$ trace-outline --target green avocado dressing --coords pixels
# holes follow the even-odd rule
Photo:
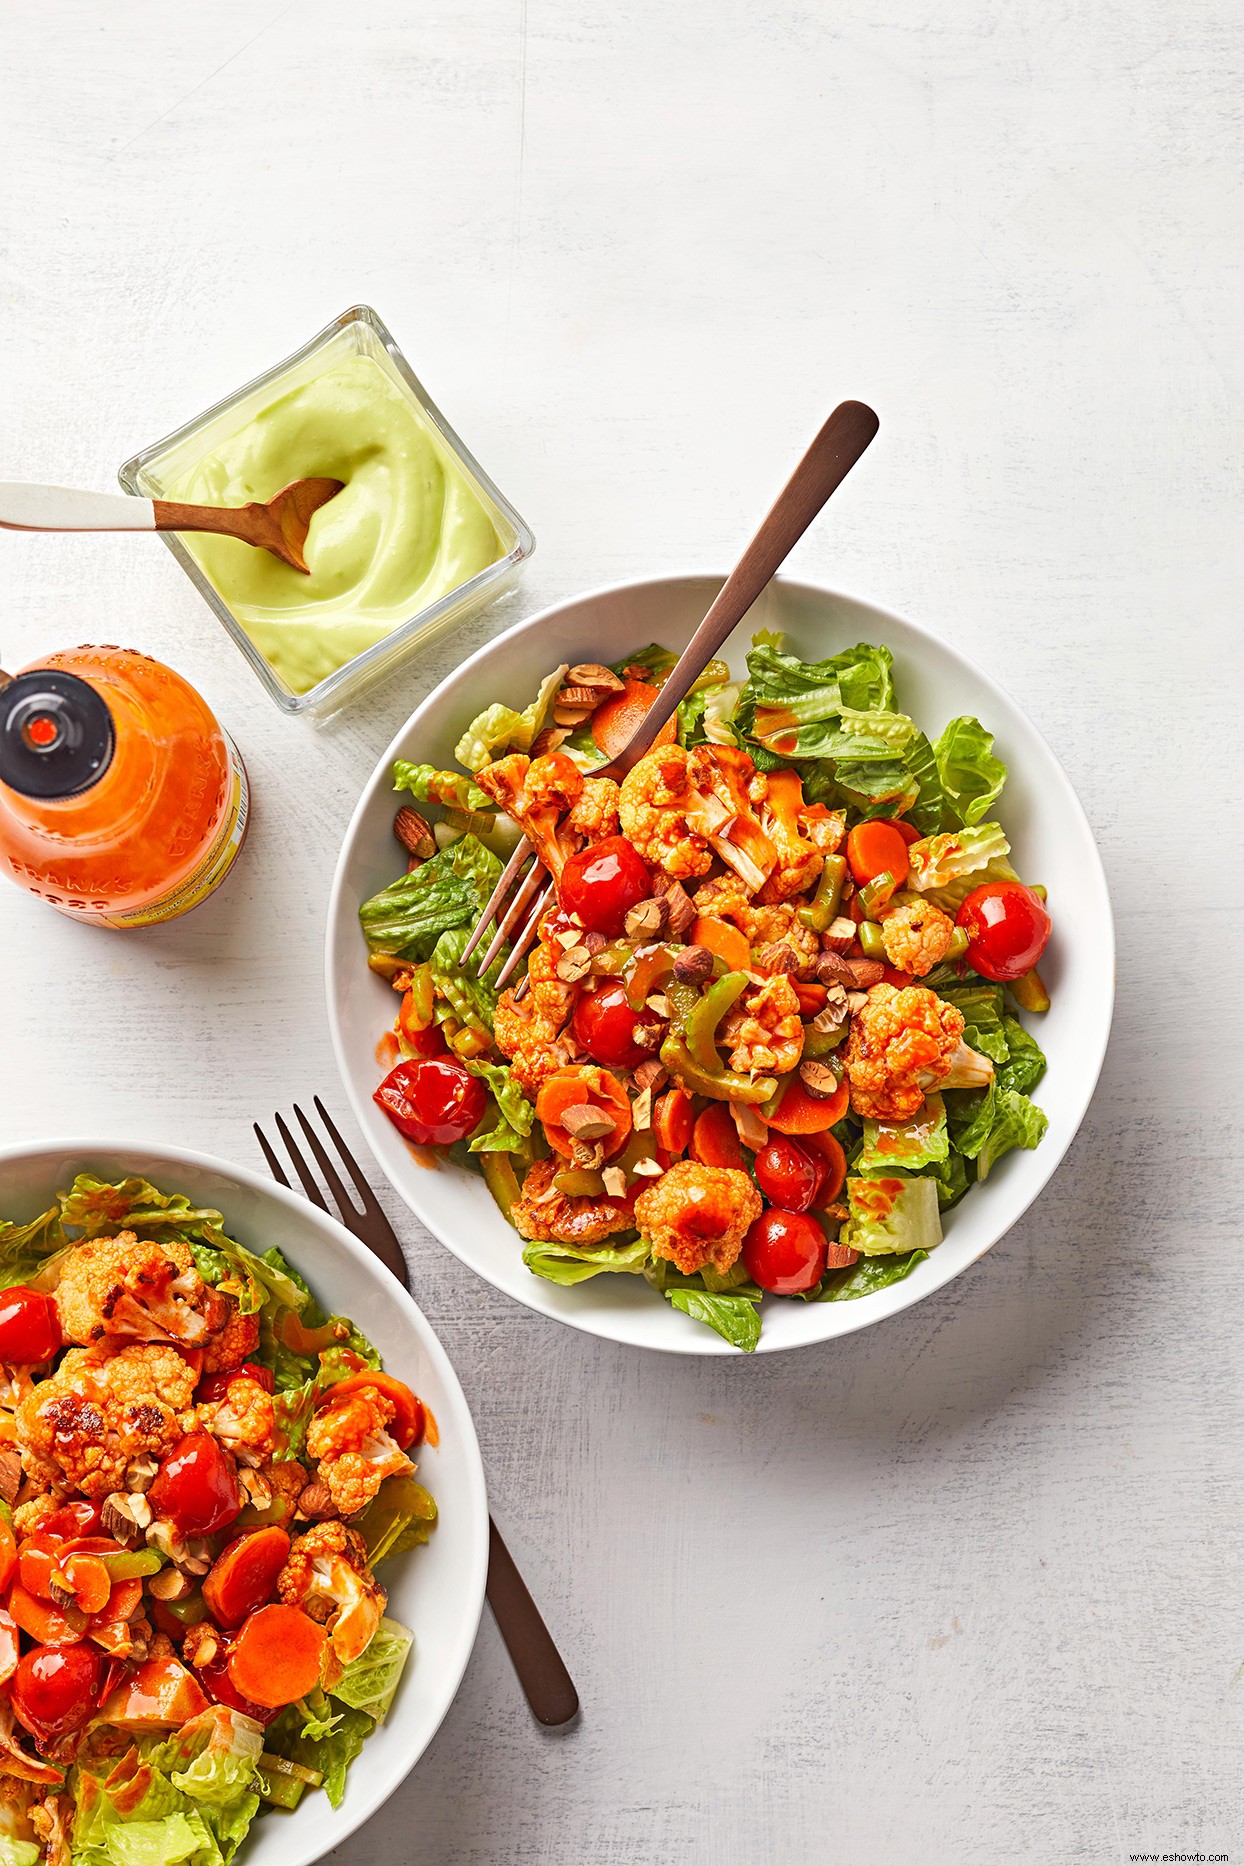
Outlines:
[[[489,511],[422,412],[373,358],[355,354],[275,400],[199,461],[165,496],[191,503],[234,504],[269,499],[297,477],[328,476],[344,481],[344,489],[312,517],[305,552],[311,575],[300,574],[263,550],[209,534],[185,534],[185,544],[267,662],[291,691],[301,694],[420,611],[497,561],[504,554]]]

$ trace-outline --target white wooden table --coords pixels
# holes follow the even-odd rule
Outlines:
[[[879,408],[882,436],[791,566],[938,626],[1020,695],[1065,762],[1099,834],[1119,916],[1120,988],[1113,1049],[1080,1140],[1036,1209],[971,1275],[880,1329],[792,1359],[686,1362],[605,1348],[491,1293],[391,1203],[424,1305],[453,1355],[478,1419],[496,1512],[566,1651],[586,1706],[580,1727],[552,1737],[532,1725],[489,1619],[459,1697],[424,1764],[341,1857],[376,1866],[622,1866],[1111,1862],[1167,1853],[1244,1856],[1240,1388],[1240,672],[1239,11],[1221,3],[848,5],[468,0],[466,5],[61,0],[54,8],[3,0],[0,21],[0,476],[108,487],[123,458],[296,345],[354,299],[374,301],[463,435],[534,525],[541,549],[519,599],[323,730],[280,718],[157,540],[0,539],[0,646],[7,667],[83,639],[129,643],[173,662],[204,690],[245,751],[257,801],[251,842],[230,886],[186,922],[131,937],[80,928],[7,887],[0,902],[0,1138],[90,1133],[188,1142],[255,1166],[251,1119],[319,1090],[344,1119],[321,1005],[321,926],[337,844],[361,784],[399,722],[457,657],[517,616],[594,581],[685,566],[723,567],[824,411],[846,394]]]

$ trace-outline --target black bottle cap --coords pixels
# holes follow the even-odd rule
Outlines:
[[[111,713],[98,690],[76,675],[56,668],[24,672],[0,687],[0,782],[23,795],[43,799],[65,799],[89,789],[106,772],[115,750],[115,731]]]

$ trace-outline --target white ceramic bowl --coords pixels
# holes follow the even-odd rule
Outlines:
[[[922,627],[861,601],[809,584],[778,580],[769,587],[727,646],[732,667],[741,674],[753,631],[777,628],[806,660],[819,659],[861,639],[888,644],[894,654],[898,703],[934,736],[951,717],[974,713],[993,734],[1010,775],[998,809],[1021,873],[1047,886],[1055,931],[1042,968],[1054,1004],[1035,1025],[1050,1066],[1035,1095],[1049,1117],[1049,1129],[1037,1150],[1012,1153],[946,1217],[944,1242],[907,1280],[850,1303],[806,1304],[771,1297],[763,1307],[762,1353],[820,1342],[885,1319],[953,1279],[1000,1239],[1044,1188],[1071,1142],[1093,1093],[1108,1039],[1114,990],[1113,926],[1103,870],[1084,812],[1050,748],[1015,702],[978,667]],[[359,905],[401,871],[391,826],[397,803],[390,776],[395,757],[452,766],[454,744],[473,715],[498,698],[521,707],[559,662],[612,661],[655,640],[680,651],[722,584],[720,576],[678,576],[606,587],[557,605],[486,644],[430,695],[398,734],[367,785],[347,832],[331,895],[327,936],[327,990],[330,1025],[342,1078],[361,1126],[382,1168],[422,1222],[487,1281],[539,1312],[611,1340],[679,1353],[733,1354],[712,1331],[675,1311],[639,1277],[604,1274],[570,1289],[533,1276],[521,1261],[522,1242],[497,1211],[481,1178],[455,1168],[423,1168],[370,1097],[382,1074],[375,1044],[394,1017],[393,992],[369,970],[356,916]]]
[[[437,1501],[440,1517],[427,1545],[382,1567],[391,1615],[414,1631],[415,1643],[391,1711],[351,1766],[344,1801],[334,1810],[323,1794],[308,1794],[293,1814],[260,1811],[238,1858],[243,1866],[307,1866],[341,1843],[389,1797],[428,1747],[457,1691],[475,1640],[482,1608],[488,1548],[488,1514],[482,1465],[474,1427],[456,1374],[428,1322],[396,1280],[343,1227],[302,1198],[251,1172],[187,1149],[72,1140],[0,1150],[0,1219],[27,1220],[48,1207],[79,1170],[116,1180],[133,1173],[223,1212],[227,1233],[260,1252],[276,1244],[306,1279],[325,1308],[350,1315],[380,1350],[386,1368],[407,1381],[431,1407],[441,1432],[439,1448],[421,1448],[418,1474]]]

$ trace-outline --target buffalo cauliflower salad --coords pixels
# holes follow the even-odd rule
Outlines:
[[[339,1805],[349,1764],[391,1705],[413,1636],[385,1614],[386,1594],[374,1571],[385,1558],[426,1541],[437,1513],[409,1454],[436,1431],[432,1417],[345,1316],[325,1315],[303,1280],[274,1247],[259,1255],[225,1235],[221,1215],[134,1177],[114,1185],[83,1174],[34,1222],[0,1227],[0,1866],[228,1866],[263,1804],[289,1810],[314,1788]]]
[[[754,638],[743,683],[713,662],[653,747],[619,782],[599,772],[623,747],[677,659],[658,645],[617,664],[553,668],[526,710],[493,704],[470,724],[455,750],[461,771],[398,762],[396,832],[408,871],[359,910],[372,967],[402,995],[377,1102],[408,1141],[481,1173],[537,1275],[568,1286],[605,1273],[642,1277],[668,1302],[747,1352],[757,1346],[765,1293],[806,1301],[853,1301],[906,1277],[942,1239],[941,1218],[1012,1149],[1037,1146],[1047,1120],[1030,1098],[1046,1060],[1018,1013],[1049,1009],[1037,966],[1052,929],[1043,888],[1022,883],[994,809],[1007,776],[989,733],[972,717],[954,718],[934,741],[898,704],[889,649],[863,643],[809,665],[768,632]],[[509,855],[524,832],[558,884],[523,975],[498,993],[503,951],[482,979],[461,954]]]

